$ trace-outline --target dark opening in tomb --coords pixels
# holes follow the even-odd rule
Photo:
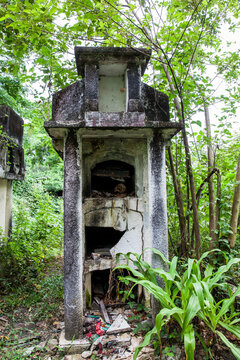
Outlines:
[[[135,196],[135,180],[134,167],[122,161],[117,161],[111,160],[109,161],[101,162],[94,167],[91,172],[91,197],[116,197]]]
[[[123,236],[124,232],[115,230],[115,229],[109,227],[103,228],[105,227],[85,227],[85,236],[86,252],[86,256],[90,257],[92,253],[100,254],[102,256],[111,256],[110,251],[111,248],[116,245],[122,236]]]
[[[126,269],[118,269],[114,271],[111,269],[107,269],[105,270],[99,270],[91,272],[91,279],[92,299],[94,302],[94,298],[98,298],[103,299],[105,304],[112,305],[121,302],[126,302],[130,300],[127,295],[133,286],[133,282],[128,282],[120,281],[118,277],[124,277],[130,274]],[[131,292],[133,298],[138,299],[138,287],[134,287]]]
[[[107,293],[109,288],[109,281],[110,269],[106,269],[108,270],[101,270],[93,271],[92,274],[91,278],[92,286],[92,300],[95,297],[103,298]]]

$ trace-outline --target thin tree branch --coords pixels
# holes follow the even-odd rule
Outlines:
[[[176,51],[188,27],[189,26],[192,19],[199,6],[203,1],[204,0],[200,0],[194,9],[193,13],[192,13],[190,18],[180,37],[178,41],[174,51],[173,52],[171,56],[170,61],[170,63],[172,59],[175,54]]]

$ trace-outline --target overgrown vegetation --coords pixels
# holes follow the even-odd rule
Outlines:
[[[63,234],[63,224],[62,201],[58,199],[53,199],[53,197],[43,190],[41,184],[32,184],[31,182],[23,185],[21,190],[19,185],[18,192],[14,197],[13,218],[13,229],[11,239],[4,238],[1,243],[0,252],[2,272],[1,277],[5,278],[18,286],[19,283],[33,281],[42,271],[46,261],[57,255],[61,254]]]
[[[137,281],[148,281],[149,291],[156,291],[156,273],[165,281],[165,289],[154,293],[160,302],[159,293],[167,296],[154,328],[147,339],[155,333],[158,346],[163,334],[177,341],[173,328],[177,322],[186,341],[186,352],[193,358],[193,332],[206,351],[206,357],[211,359],[211,353],[201,336],[200,330],[213,334],[213,346],[221,338],[230,348],[235,349],[228,341],[234,315],[231,290],[225,282],[238,286],[239,276],[234,265],[226,274],[225,270],[239,258],[239,206],[239,197],[233,196],[240,188],[238,175],[240,167],[240,134],[231,127],[237,117],[240,100],[239,85],[240,74],[239,51],[231,38],[240,28],[239,18],[240,12],[239,1],[216,0],[198,1],[181,0],[159,1],[150,0],[142,1],[135,0],[118,2],[114,0],[34,1],[3,0],[0,6],[1,47],[0,52],[0,103],[8,104],[25,119],[25,133],[24,142],[26,166],[26,176],[23,183],[14,182],[13,213],[13,228],[12,237],[8,239],[2,235],[0,245],[0,261],[1,293],[6,295],[3,306],[5,310],[14,308],[20,302],[25,306],[38,308],[39,301],[55,289],[59,302],[62,297],[62,277],[45,278],[46,266],[62,254],[63,226],[62,200],[61,195],[63,187],[63,162],[53,149],[50,138],[43,129],[43,122],[51,119],[51,94],[69,85],[78,79],[74,64],[73,45],[145,47],[152,50],[151,69],[144,77],[144,81],[169,96],[171,121],[181,121],[184,125],[184,131],[173,139],[170,147],[167,151],[167,179],[170,258],[170,273],[152,269],[138,257],[135,264],[145,267],[146,272],[137,274]],[[221,249],[199,262],[191,259],[200,257],[202,252],[214,248]],[[55,304],[46,299],[52,305],[37,314],[48,317],[55,309]],[[190,299],[197,306],[187,321],[185,319]],[[213,279],[220,270],[225,274],[214,283]],[[175,256],[181,256],[181,269],[176,267],[177,261]],[[172,327],[170,318],[175,319]]]
[[[231,267],[240,263],[240,258],[233,258],[217,269],[204,261],[209,256],[211,252],[205,252],[197,262],[195,259],[189,258],[186,265],[186,270],[182,272],[178,270],[179,266],[178,257],[173,257],[172,261],[168,261],[158,250],[152,249],[153,253],[160,258],[165,265],[166,270],[158,268],[154,269],[149,264],[144,261],[143,254],[128,253],[127,255],[122,254],[127,260],[128,265],[123,265],[116,268],[131,271],[132,275],[118,278],[125,283],[131,282],[134,284],[129,292],[129,296],[136,285],[140,285],[147,289],[152,296],[160,303],[160,310],[155,319],[155,326],[146,334],[143,342],[136,350],[134,356],[135,360],[143,347],[153,343],[156,349],[156,355],[162,355],[162,334],[163,328],[167,326],[169,322],[176,323],[181,330],[181,338],[184,342],[186,359],[194,360],[194,353],[196,345],[196,335],[206,351],[206,356],[211,356],[215,346],[219,339],[229,348],[237,359],[240,358],[240,349],[232,342],[227,339],[226,332],[234,335],[236,344],[238,339],[240,339],[239,314],[234,307],[235,298],[240,294],[240,284],[234,293],[229,285],[226,281],[225,275]],[[204,328],[211,331],[208,335],[211,339],[211,346],[204,342],[207,340],[203,338]],[[239,270],[239,265],[235,270]]]

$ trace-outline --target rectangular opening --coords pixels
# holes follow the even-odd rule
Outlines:
[[[103,75],[99,77],[99,81],[98,85],[99,89],[98,95],[99,107],[99,112],[121,112],[126,111],[126,92],[125,77],[124,75],[118,76],[105,76]]]
[[[102,257],[111,257],[110,249],[117,244],[120,239],[123,235],[125,231],[119,231],[109,227],[87,227],[86,225],[85,230],[85,237],[86,251],[86,255],[88,258],[92,258],[92,253],[97,254],[98,254]]]
[[[104,270],[98,270],[91,272],[91,298],[93,302],[95,297],[102,299],[105,305],[112,305],[126,300],[126,295],[132,287],[133,283],[125,283],[119,281],[119,276],[123,277],[129,275],[127,271],[123,269],[112,271],[112,269],[108,269]],[[132,293],[136,299],[138,295],[138,287],[135,287],[132,292]],[[91,303],[88,304],[91,306]]]

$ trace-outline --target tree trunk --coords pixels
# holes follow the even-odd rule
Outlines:
[[[220,227],[221,209],[221,174],[219,170],[218,169],[217,176],[217,193],[216,210],[216,231],[217,229],[216,238],[216,244],[218,244],[219,240],[220,231]]]
[[[187,190],[187,214],[186,218],[187,222],[187,241],[190,245],[191,247],[191,251],[194,247],[194,244],[195,243],[191,242],[190,230],[190,215],[189,217],[190,209],[190,196],[189,181],[187,176],[186,180]]]
[[[231,249],[235,247],[237,230],[238,220],[239,215],[240,195],[240,154],[239,154],[237,167],[236,176],[236,182],[233,199],[232,209],[232,213],[231,218],[230,225],[232,232],[229,236],[228,239]]]
[[[213,176],[210,176],[208,181],[209,199],[209,234],[211,241],[210,239],[209,248],[210,250],[214,249],[216,245],[216,236],[215,229],[216,231],[215,212],[215,204],[214,187]],[[214,167],[214,158],[212,146],[211,133],[211,127],[210,123],[209,110],[206,104],[204,98],[204,108],[205,118],[206,130],[208,142],[207,150],[208,154],[208,173],[209,175],[212,171]]]
[[[174,167],[174,163],[171,149],[172,148],[168,147],[168,151],[169,157],[170,167],[173,180],[175,195],[177,206],[178,215],[180,232],[181,236],[181,242],[180,247],[181,251],[181,255],[184,256],[186,253],[187,246],[186,245],[186,220],[184,215],[184,211],[182,193],[176,174],[175,168]]]
[[[193,177],[191,159],[187,136],[184,128],[182,132],[183,136],[184,143],[186,156],[186,160],[187,172],[189,179],[191,196],[192,200],[193,218],[194,225],[195,241],[195,247],[196,255],[197,259],[199,259],[201,255],[201,247],[200,232],[199,225],[198,212],[196,196],[194,179]]]
[[[191,157],[190,152],[188,141],[185,129],[184,113],[183,104],[182,102],[181,106],[178,100],[175,96],[174,101],[175,107],[177,111],[181,123],[183,123],[184,127],[182,131],[183,140],[185,149],[187,174],[189,178],[193,212],[194,229],[195,235],[195,245],[196,257],[199,259],[201,255],[201,247],[200,234],[198,214],[194,179],[192,171]],[[162,54],[158,54],[163,67],[166,76],[168,80],[171,92],[175,95],[175,91],[172,79],[164,60]]]

